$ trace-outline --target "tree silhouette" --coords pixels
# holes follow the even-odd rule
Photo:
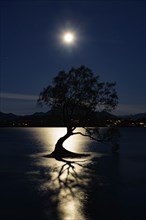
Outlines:
[[[43,89],[43,90],[40,94],[38,101],[40,104],[44,104],[53,110],[58,109],[61,114],[63,119],[64,125],[67,129],[66,134],[58,140],[52,153],[53,156],[60,158],[67,156],[78,156],[76,154],[67,150],[63,148],[63,142],[68,138],[73,135],[79,134],[80,135],[87,136],[97,141],[103,142],[112,141],[106,138],[105,139],[105,134],[101,134],[98,128],[90,128],[87,126],[91,119],[94,112],[100,111],[104,111],[109,112],[117,107],[118,101],[117,93],[115,87],[116,83],[100,82],[99,76],[95,76],[90,69],[84,66],[77,68],[71,68],[69,72],[60,71],[56,77],[54,77],[52,84]],[[85,133],[75,131],[78,126],[83,126]]]

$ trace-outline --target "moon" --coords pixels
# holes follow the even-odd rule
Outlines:
[[[66,44],[73,44],[75,40],[75,36],[74,33],[70,32],[67,32],[63,34],[63,42]]]

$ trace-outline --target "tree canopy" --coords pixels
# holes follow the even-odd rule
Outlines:
[[[79,126],[84,123],[88,124],[88,120],[90,120],[90,115],[98,111],[104,111],[109,112],[113,110],[117,106],[118,102],[118,98],[117,93],[115,88],[116,84],[115,82],[101,82],[99,76],[94,75],[92,71],[88,67],[82,66],[78,68],[71,68],[68,72],[60,71],[57,76],[54,77],[52,84],[47,86],[40,94],[38,101],[39,103],[47,105],[51,109],[58,109],[62,115],[64,124],[67,128],[68,137],[67,138],[71,135],[76,134],[72,132]],[[87,127],[84,127],[86,134],[81,135],[87,135],[91,138],[95,138],[93,136],[98,129],[91,129]]]
[[[116,83],[100,82],[99,76],[95,76],[90,69],[84,66],[82,66],[78,68],[72,68],[68,72],[60,71],[57,76],[53,80],[52,85],[47,86],[40,94],[39,103],[47,105],[53,109],[59,109],[63,116],[64,124],[66,126],[77,126],[82,122],[88,119],[89,114],[96,111],[108,111],[114,110],[118,103],[117,91],[116,93],[115,87]]]

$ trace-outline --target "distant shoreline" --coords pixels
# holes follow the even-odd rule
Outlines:
[[[8,114],[0,112],[0,127],[65,127],[61,114],[57,112],[52,112],[50,111],[46,113],[39,112],[41,113],[34,113],[33,115],[19,116],[15,115],[11,113]],[[136,114],[137,115],[121,116],[116,116],[106,112],[95,112],[90,117],[88,122],[78,124],[78,127],[146,127],[146,113]]]

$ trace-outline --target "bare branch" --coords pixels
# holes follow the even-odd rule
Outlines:
[[[94,137],[90,135],[84,134],[81,132],[75,132],[71,135],[78,135],[78,134],[83,136],[86,137],[90,138],[90,139],[100,142],[104,142],[102,140],[95,138]]]

